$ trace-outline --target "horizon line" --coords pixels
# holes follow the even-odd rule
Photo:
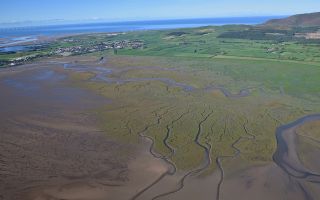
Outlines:
[[[75,20],[59,19],[37,20],[29,20],[13,22],[0,22],[0,28],[15,28],[45,26],[66,25],[88,24],[103,23],[111,23],[109,24],[116,23],[141,22],[169,21],[182,20],[191,20],[212,19],[223,19],[244,18],[248,18],[255,17],[259,18],[268,17],[287,17],[292,15],[287,15],[281,14],[279,15],[254,15],[232,16],[228,16],[206,17],[198,17],[170,18],[166,18],[144,19],[128,19],[118,20],[102,19],[104,18],[98,19],[81,19]]]

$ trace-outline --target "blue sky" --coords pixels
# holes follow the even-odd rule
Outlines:
[[[37,21],[58,19],[69,20],[80,20],[101,19],[113,21],[126,20],[168,19],[173,18],[190,18],[213,17],[240,16],[286,15],[300,13],[320,11],[320,0],[270,0],[266,1],[252,0],[0,0],[1,11],[0,14],[0,23],[22,21]]]

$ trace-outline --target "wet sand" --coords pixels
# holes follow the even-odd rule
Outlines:
[[[143,140],[139,146],[135,146],[114,141],[107,137],[98,127],[98,121],[93,111],[103,105],[110,103],[111,101],[88,91],[70,87],[67,77],[68,73],[64,73],[63,68],[39,65],[28,68],[20,67],[14,70],[4,70],[0,72],[0,101],[1,109],[0,118],[1,122],[0,131],[0,199],[34,200],[61,199],[127,199],[134,195],[138,189],[142,188],[154,181],[157,177],[167,170],[167,166],[160,160],[154,158],[148,151],[148,142]]]

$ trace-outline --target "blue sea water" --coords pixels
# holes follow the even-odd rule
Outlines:
[[[262,23],[270,19],[279,18],[279,16],[264,16],[262,17],[243,17],[221,18],[214,18],[192,19],[163,20],[149,21],[136,21],[124,22],[102,23],[73,24],[67,25],[36,26],[24,27],[20,27],[0,28],[0,38],[11,37],[22,37],[40,35],[50,36],[55,35],[64,34],[68,34],[106,32],[119,32],[141,30],[150,30],[178,28],[198,27],[202,26],[213,25],[242,24],[248,24],[250,25]]]
[[[16,45],[22,42],[31,41],[35,41],[37,37],[42,36],[56,36],[70,34],[92,33],[109,32],[123,32],[145,30],[160,30],[164,29],[185,28],[198,27],[212,25],[244,24],[253,25],[262,23],[270,19],[279,18],[283,18],[280,16],[263,16],[261,17],[242,17],[220,18],[187,19],[166,20],[146,21],[112,22],[114,23],[91,23],[79,24],[61,25],[39,26],[18,27],[0,28],[0,47]]]

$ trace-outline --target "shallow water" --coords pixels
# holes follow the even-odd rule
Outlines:
[[[277,149],[273,157],[276,164],[282,168],[285,172],[292,176],[296,178],[307,178],[314,179],[320,182],[320,170],[317,172],[312,172],[304,168],[302,164],[296,161],[290,163],[290,158],[291,156],[290,152],[296,152],[296,148],[289,142],[289,135],[296,138],[294,129],[308,122],[320,120],[320,114],[314,114],[312,115],[308,115],[301,118],[295,121],[285,125],[283,125],[277,128],[276,133],[277,143],[278,141]]]
[[[20,76],[4,78],[2,81],[4,85],[15,88],[16,89],[20,91],[20,94],[29,96],[36,95],[37,95],[36,92],[40,92],[40,90],[44,88],[40,85],[45,85],[51,83],[51,84],[55,82],[56,83],[65,79],[67,75],[56,73],[55,71],[47,69],[42,69],[44,70],[38,70],[31,74],[29,74],[25,76]]]

